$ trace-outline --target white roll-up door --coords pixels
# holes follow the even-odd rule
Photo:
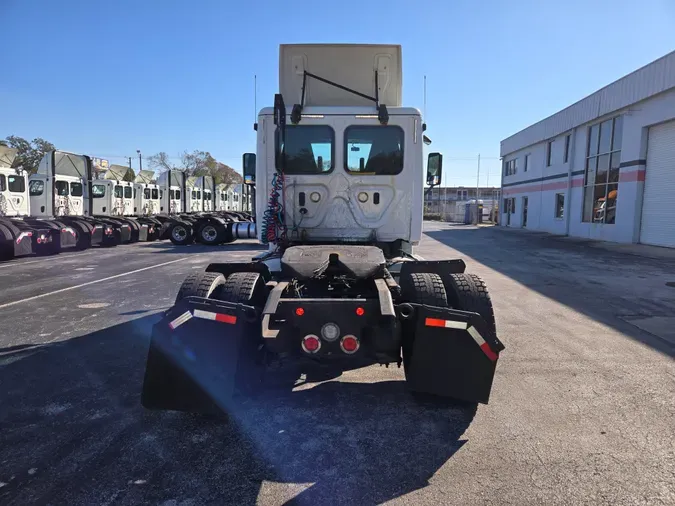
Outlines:
[[[649,129],[648,146],[644,192],[641,223],[640,242],[652,245],[671,247],[675,247],[675,216],[672,211],[672,205],[675,201],[675,120]]]

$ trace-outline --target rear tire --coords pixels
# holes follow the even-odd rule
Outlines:
[[[227,231],[225,227],[218,223],[207,223],[199,229],[197,240],[202,244],[207,245],[217,245],[223,243],[226,239]]]
[[[264,303],[265,287],[263,279],[259,273],[251,272],[235,272],[228,277],[220,294],[220,300],[236,303],[241,303],[260,307]]]
[[[449,275],[446,280],[448,299],[452,307],[460,310],[478,313],[483,318],[491,332],[496,336],[496,324],[493,307],[485,282],[476,274],[461,273]]]
[[[446,291],[442,279],[438,274],[432,273],[412,273],[402,279],[400,284],[404,299],[408,302],[439,307],[448,307],[448,301]],[[402,339],[402,355],[405,375],[408,380],[409,369],[411,362],[414,345],[414,327],[409,326],[404,328]]]
[[[176,303],[185,298],[193,296],[205,298],[210,298],[219,299],[225,282],[225,278],[221,273],[207,272],[189,274],[182,284],[176,298]]]
[[[188,224],[178,223],[171,227],[169,234],[169,239],[174,245],[183,246],[193,243],[194,238],[192,233],[192,229]]]

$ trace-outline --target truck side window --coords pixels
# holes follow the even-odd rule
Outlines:
[[[0,174],[0,191],[5,191],[6,189],[6,179],[5,175]]]
[[[74,182],[70,184],[70,192],[71,196],[79,197],[83,196],[83,187],[82,183],[78,183]]]
[[[8,176],[7,178],[8,184],[8,188],[10,192],[21,193],[25,192],[25,180],[24,176]]]
[[[95,184],[96,185],[92,185],[92,194],[93,198],[101,198],[105,196],[105,185]]]
[[[344,136],[345,140],[344,150],[345,170],[351,173],[374,175],[397,175],[403,170],[403,152],[404,132],[400,127],[391,125],[387,126],[370,126],[351,126],[346,128]]]
[[[191,198],[194,200],[198,199],[197,198],[197,194],[196,190],[192,190]]]
[[[64,181],[56,181],[55,184],[56,191],[58,196],[67,196],[69,195],[69,191],[68,182]]]
[[[153,188],[151,192],[152,194],[152,198],[153,200],[157,200],[159,198],[158,195],[158,189],[154,188]]]
[[[43,194],[44,188],[44,181],[40,180],[31,180],[33,181],[29,181],[29,195],[32,196],[39,196]]]
[[[286,163],[285,172],[289,174],[315,174],[328,173],[333,170],[334,139],[335,135],[333,129],[326,125],[286,125],[285,148]],[[278,128],[275,133],[275,159],[277,170],[282,168],[280,152],[282,145],[280,132]]]
[[[150,190],[149,188],[145,188],[144,191],[144,198],[146,199],[150,199]]]
[[[114,190],[114,197],[117,198],[123,198],[123,187],[120,185],[115,185]]]
[[[126,186],[125,188],[124,186],[124,197],[125,199],[129,199],[132,198],[132,189],[130,186]]]

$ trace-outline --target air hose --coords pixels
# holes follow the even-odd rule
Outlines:
[[[265,244],[269,243],[276,244],[285,240],[286,236],[286,229],[284,221],[284,210],[281,198],[284,188],[284,178],[283,173],[275,172],[272,181],[272,188],[268,200],[268,204],[263,216],[262,234],[262,239]]]

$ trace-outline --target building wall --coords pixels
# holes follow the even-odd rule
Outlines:
[[[515,175],[503,176],[503,198],[516,198],[516,211],[511,215],[510,226],[517,227],[522,226],[522,196],[528,196],[528,229],[595,239],[627,243],[638,241],[639,235],[649,127],[675,118],[675,89],[666,92],[596,119],[552,138],[505,155],[502,159],[506,162],[518,158],[518,171]],[[591,126],[619,115],[623,116],[623,125],[616,215],[615,224],[582,222],[584,173],[589,130]],[[565,193],[565,215],[563,219],[555,218],[555,193]],[[546,166],[547,142],[553,139],[551,166]],[[566,164],[563,159],[566,135],[570,134],[569,158]],[[530,153],[528,171],[524,172],[524,156]],[[506,215],[502,212],[500,216],[500,224],[507,226]]]

